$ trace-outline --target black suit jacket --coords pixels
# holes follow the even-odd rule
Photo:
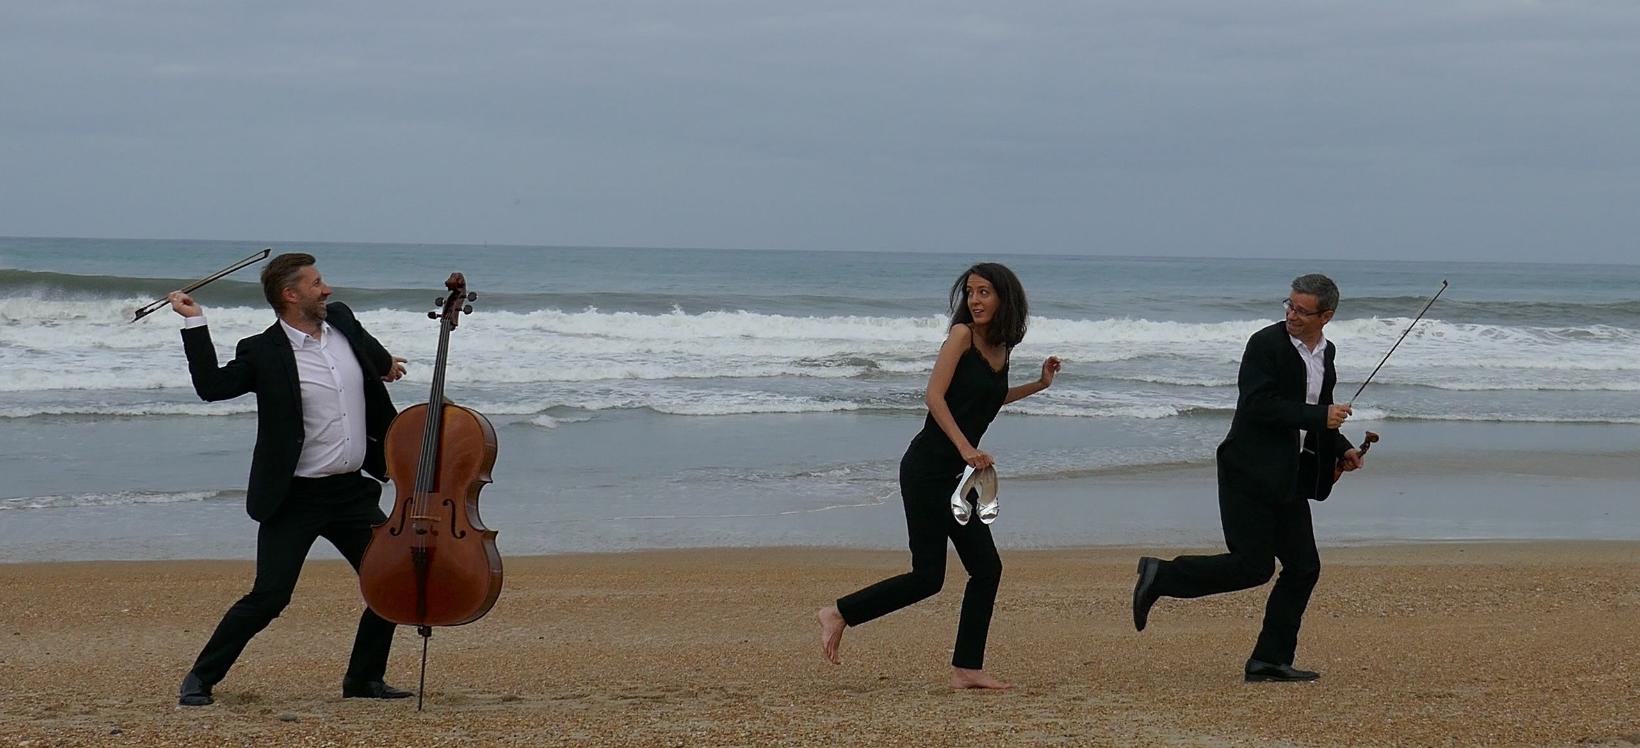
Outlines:
[[[275,513],[288,494],[305,437],[299,380],[290,339],[277,321],[263,333],[239,340],[234,359],[220,367],[207,325],[181,331],[192,382],[198,396],[207,401],[227,400],[253,391],[257,396],[258,427],[247,492],[247,513],[259,523]],[[396,412],[381,377],[393,365],[388,351],[360,325],[349,308],[341,303],[327,304],[327,322],[347,339],[361,367],[364,383],[367,444],[363,470],[380,480],[386,480],[382,440]]]
[[[1328,405],[1332,404],[1336,375],[1334,364],[1336,348],[1329,340],[1324,353],[1325,373],[1317,405],[1306,404],[1307,368],[1281,321],[1255,332],[1249,339],[1238,373],[1238,400],[1230,431],[1217,450],[1220,478],[1234,489],[1276,502],[1297,498],[1325,499],[1331,492],[1334,462],[1354,446],[1337,431],[1326,429]],[[1313,454],[1299,455],[1298,430],[1308,431],[1305,447]]]

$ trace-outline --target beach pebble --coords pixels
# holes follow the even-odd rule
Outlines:
[[[285,722],[295,722],[299,721],[299,717],[297,714],[289,712],[283,712],[278,715],[278,720]]]

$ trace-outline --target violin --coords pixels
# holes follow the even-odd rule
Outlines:
[[[468,291],[462,273],[453,273],[445,284],[449,296],[436,300],[443,312],[428,312],[429,318],[440,320],[439,340],[429,401],[406,408],[391,422],[384,441],[387,472],[395,487],[395,506],[385,522],[375,527],[359,568],[360,587],[367,605],[384,619],[399,624],[416,626],[423,639],[422,672],[418,698],[425,685],[426,649],[432,626],[457,626],[482,618],[498,599],[503,581],[501,558],[495,543],[496,531],[484,527],[477,512],[480,489],[492,481],[490,472],[496,459],[498,442],[493,426],[482,413],[447,401],[444,390],[450,338],[462,314],[470,314],[477,295]]]
[[[1366,431],[1365,436],[1359,449],[1359,453],[1363,458],[1374,443],[1378,442],[1380,438],[1376,432]],[[1335,463],[1333,479],[1335,483],[1340,479],[1345,472],[1341,465]]]

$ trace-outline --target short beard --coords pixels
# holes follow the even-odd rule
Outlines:
[[[323,302],[315,302],[311,304],[297,304],[286,308],[285,314],[295,313],[298,320],[310,320],[314,322],[324,322],[328,314],[327,305]]]

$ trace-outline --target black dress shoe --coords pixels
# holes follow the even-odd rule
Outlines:
[[[412,692],[391,687],[381,680],[363,681],[356,681],[344,677],[342,689],[344,698],[401,699],[413,696]]]
[[[1250,659],[1245,666],[1245,682],[1306,682],[1318,680],[1321,675],[1317,672],[1296,669],[1289,665],[1269,663]]]
[[[1133,621],[1137,631],[1144,631],[1150,610],[1159,597],[1154,589],[1161,562],[1157,557],[1141,557],[1138,566],[1138,579],[1134,588],[1132,606]]]
[[[182,706],[203,706],[212,704],[214,700],[211,694],[211,686],[204,684],[194,672],[190,671],[181,683],[178,703]]]

